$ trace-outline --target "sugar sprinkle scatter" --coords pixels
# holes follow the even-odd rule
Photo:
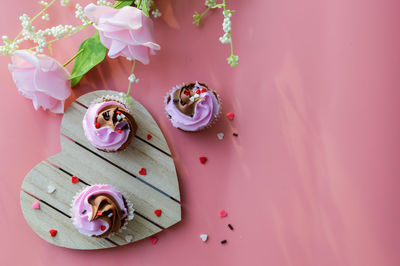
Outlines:
[[[208,239],[208,235],[206,234],[201,234],[200,237],[203,242],[206,242]]]
[[[51,194],[57,189],[52,185],[48,185],[47,191],[50,195]]]

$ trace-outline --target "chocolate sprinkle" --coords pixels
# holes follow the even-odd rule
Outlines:
[[[86,212],[86,210],[83,210],[81,214],[85,214]]]
[[[176,99],[173,99],[174,104],[175,103],[179,102],[179,99],[175,98]]]
[[[109,111],[107,111],[102,114],[104,119],[107,121],[109,121],[110,117],[109,115]]]
[[[222,239],[221,244],[226,244],[227,242],[227,240],[223,240]]]
[[[231,229],[229,230],[233,230],[233,226],[230,224],[228,224],[228,227]]]
[[[125,125],[120,129],[124,130],[127,130],[129,127],[127,123],[126,125]]]
[[[233,133],[233,136],[238,137],[238,134],[237,133]]]
[[[181,102],[180,102],[183,107],[186,103],[185,102],[181,100]]]

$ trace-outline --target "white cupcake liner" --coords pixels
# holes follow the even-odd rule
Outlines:
[[[109,235],[106,237],[109,237],[118,233],[122,233],[126,228],[127,230],[127,226],[129,222],[129,221],[133,220],[134,216],[134,210],[132,202],[127,199],[122,193],[119,189],[116,188],[121,194],[122,195],[125,202],[126,202],[126,206],[125,206],[128,212],[126,219],[125,217],[124,225],[117,231],[119,232],[113,232]],[[73,205],[76,199],[83,191],[89,187],[94,186],[102,186],[109,185],[114,187],[115,189],[115,186],[108,184],[94,184],[94,185],[83,187],[80,191],[75,194],[71,202],[71,209],[70,207],[71,219],[72,223],[74,222],[73,213]]]
[[[186,132],[193,132],[193,133],[202,131],[206,129],[210,128],[220,119],[222,112],[222,100],[220,96],[215,90],[209,89],[207,85],[206,84],[206,88],[210,90],[217,95],[217,99],[219,104],[219,109],[218,113],[214,116],[213,120],[206,126],[202,128],[195,131],[190,131],[179,128],[178,129],[183,131]],[[198,81],[194,82],[183,83],[179,85],[177,85],[168,91],[165,97],[164,98],[164,108],[166,116],[169,120],[171,119],[170,116],[166,110],[166,106],[168,103],[168,99],[174,89],[179,89],[188,84],[192,83],[196,83]]]

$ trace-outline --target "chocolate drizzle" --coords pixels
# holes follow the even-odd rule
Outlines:
[[[203,99],[205,98],[201,97],[197,97],[195,96],[198,95],[194,89],[196,85],[195,83],[190,83],[185,85],[181,88],[177,90],[173,93],[173,101],[177,109],[184,114],[188,116],[193,117],[196,105]],[[205,84],[198,84],[206,88],[208,91],[208,89]]]
[[[121,217],[125,214],[124,213],[116,200],[110,195],[102,193],[104,194],[99,194],[91,196],[88,200],[92,208],[92,216],[90,221],[97,220],[101,220],[105,221],[108,225],[107,230],[102,234],[95,237],[106,237],[112,233],[117,232],[121,228],[126,219]]]

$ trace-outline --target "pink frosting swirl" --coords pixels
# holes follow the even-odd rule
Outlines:
[[[79,232],[85,235],[90,236],[99,236],[108,230],[109,225],[105,220],[98,219],[91,221],[90,220],[92,216],[92,206],[89,202],[89,197],[100,194],[106,194],[112,196],[117,202],[123,214],[122,219],[126,218],[128,215],[128,211],[126,207],[121,193],[116,189],[112,186],[108,185],[93,185],[83,190],[75,199],[73,203],[72,210],[72,216],[73,224]],[[102,225],[104,227],[102,231],[101,229]]]
[[[218,116],[220,106],[217,98],[214,94],[212,90],[207,89],[207,92],[201,92],[198,96],[203,98],[196,104],[194,112],[193,117],[185,114],[178,109],[172,99],[174,98],[174,92],[182,88],[178,86],[170,91],[168,96],[170,97],[170,101],[166,105],[166,111],[170,117],[170,121],[174,127],[179,128],[186,131],[195,131],[200,130],[210,125],[213,120]],[[196,90],[199,89],[207,88],[196,83],[197,87],[192,90]]]
[[[97,116],[101,110],[108,106],[113,105],[121,106],[121,108],[126,108],[121,103],[114,101],[107,101],[90,105],[83,119],[83,127],[85,135],[89,142],[95,147],[102,150],[115,151],[119,149],[127,140],[129,136],[130,129],[124,130],[120,134],[116,130],[124,127],[128,123],[119,123],[115,131],[110,128],[105,127],[97,129],[95,126]]]

